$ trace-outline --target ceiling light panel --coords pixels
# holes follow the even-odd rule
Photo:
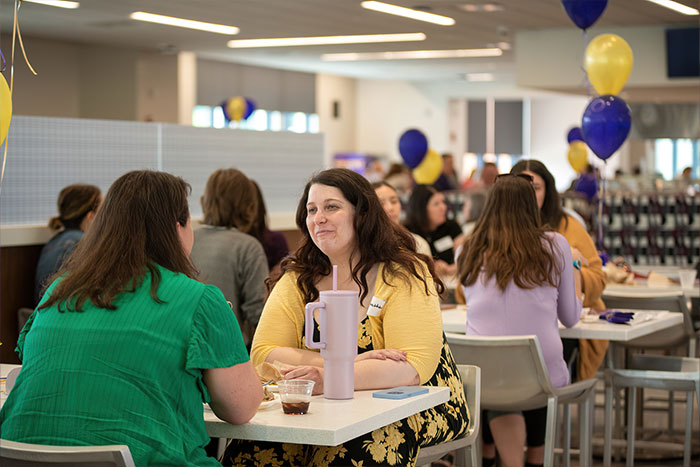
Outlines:
[[[497,3],[484,3],[482,4],[470,3],[462,4],[457,6],[461,9],[470,12],[494,12],[503,11],[504,7]]]
[[[502,51],[497,48],[483,48],[480,49],[431,50],[397,51],[370,53],[346,53],[324,54],[320,57],[325,61],[363,61],[386,60],[436,59],[453,58],[472,58],[491,57],[502,56]]]
[[[696,9],[672,0],[647,0],[647,1],[672,10],[685,15],[696,15],[700,14],[700,12]]]
[[[364,8],[371,10],[394,15],[445,26],[455,25],[455,21],[453,18],[399,6],[377,1],[364,1],[360,4]]]
[[[72,1],[58,0],[23,0],[24,2],[40,4],[50,6],[68,9],[75,9],[79,8],[79,2]]]
[[[239,33],[239,28],[234,26],[224,25],[193,20],[173,17],[139,11],[130,13],[130,19],[141,21],[178,27],[199,30],[226,35],[234,35]]]
[[[287,38],[272,38],[254,39],[232,40],[227,43],[228,47],[234,48],[278,47],[348,44],[393,42],[422,41],[426,39],[425,33],[401,33],[399,34],[348,35],[340,36],[293,37]]]

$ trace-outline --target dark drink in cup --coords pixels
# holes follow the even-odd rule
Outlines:
[[[309,406],[309,402],[298,401],[300,402],[283,402],[282,407],[285,414],[303,414],[307,413]]]

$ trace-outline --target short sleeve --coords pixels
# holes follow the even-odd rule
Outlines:
[[[245,347],[239,325],[233,312],[219,289],[211,285],[207,285],[193,317],[193,321],[188,344],[186,366],[188,370],[199,369],[224,368],[249,361],[249,356]]]
[[[23,351],[25,339],[30,329],[37,314],[35,310],[29,317],[27,321],[21,331],[18,338],[17,345],[15,349],[15,353],[17,354],[20,361],[23,361]]]

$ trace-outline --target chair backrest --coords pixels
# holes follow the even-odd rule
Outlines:
[[[608,308],[651,310],[666,310],[672,312],[678,312],[683,314],[683,326],[677,326],[640,338],[633,340],[623,345],[634,347],[663,348],[683,345],[696,335],[684,294],[680,291],[658,291],[642,293],[632,291],[628,293],[615,291],[616,292],[604,292],[603,300]]]
[[[21,367],[16,367],[9,371],[6,378],[6,393],[9,394],[12,389],[13,388],[17,378],[21,369]]]
[[[134,467],[134,462],[128,447],[124,445],[92,446],[51,446],[22,443],[0,439],[0,466],[5,467],[66,467],[70,466],[81,467]]]
[[[467,406],[469,408],[470,424],[468,429],[469,433],[478,431],[480,427],[481,401],[481,370],[478,366],[470,365],[464,365],[458,364],[457,366],[462,378],[464,387]]]
[[[537,338],[535,335],[498,337],[466,336],[461,334],[445,333],[454,358],[458,364],[474,365],[481,368],[482,391],[480,404],[482,408],[494,410],[526,410],[546,406],[548,397],[552,396],[554,392]]]

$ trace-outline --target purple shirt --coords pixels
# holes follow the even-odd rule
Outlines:
[[[567,327],[575,325],[579,319],[582,306],[581,301],[576,297],[572,258],[569,244],[563,236],[557,233],[546,233],[553,238],[554,251],[558,270],[562,271],[558,281],[558,288],[547,284],[531,289],[520,289],[512,280],[503,292],[499,289],[494,276],[484,284],[484,274],[472,285],[464,288],[467,306],[467,335],[487,336],[537,335],[552,385],[557,388],[569,383],[569,375],[563,356],[562,344],[558,329],[558,319]]]

